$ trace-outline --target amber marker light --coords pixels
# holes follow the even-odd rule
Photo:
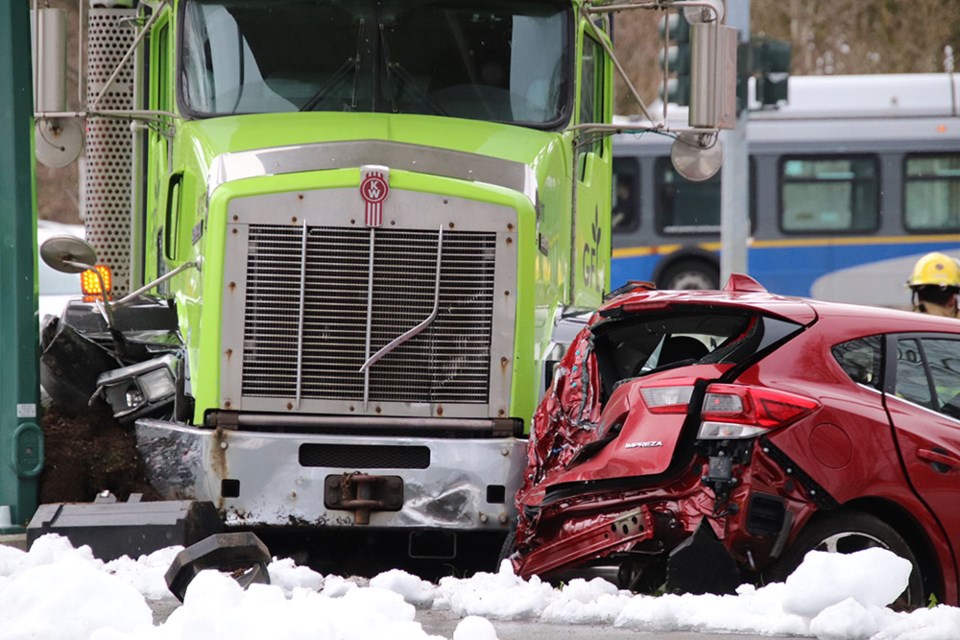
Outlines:
[[[103,299],[103,290],[105,289],[108,299],[112,290],[112,273],[109,267],[105,265],[98,265],[93,269],[87,269],[81,273],[81,289],[84,296],[84,301],[89,302]]]

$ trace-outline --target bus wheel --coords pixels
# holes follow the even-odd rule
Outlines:
[[[659,280],[658,287],[662,289],[687,290],[704,290],[709,289],[714,290],[719,288],[719,275],[717,269],[708,263],[700,260],[683,260],[667,268]]]

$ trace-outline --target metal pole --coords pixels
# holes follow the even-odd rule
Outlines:
[[[33,111],[29,2],[0,2],[0,106],[0,192],[0,333],[0,361],[4,366],[0,390],[0,532],[18,531],[33,515],[37,506],[38,477],[43,466],[43,436],[38,424],[38,322],[36,272],[36,214],[32,149]]]
[[[748,110],[744,109],[738,116],[735,129],[721,132],[723,159],[721,190],[721,244],[720,267],[721,287],[725,284],[731,273],[748,273],[747,243],[750,232],[749,219],[749,174],[747,134]],[[726,4],[726,24],[739,30],[739,42],[750,42],[750,0],[728,0]]]

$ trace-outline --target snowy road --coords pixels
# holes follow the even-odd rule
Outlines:
[[[632,629],[618,628],[607,625],[566,625],[529,621],[494,621],[492,623],[499,640],[591,640],[595,638],[601,638],[605,640],[683,640],[770,640],[771,636],[748,634],[720,634],[705,632],[689,632],[685,631],[669,632],[649,632],[641,634]],[[447,638],[451,638],[461,618],[449,611],[429,611],[418,611],[417,618],[426,632]]]
[[[650,637],[659,640],[771,640],[771,636],[750,634],[725,634],[681,631],[671,632],[652,632],[641,634],[632,629],[618,628],[608,625],[565,625],[526,620],[491,620],[499,640],[592,640],[596,638],[607,640],[643,640]],[[415,618],[426,633],[451,639],[463,617],[448,610],[421,609],[417,611]],[[173,597],[149,602],[154,613],[154,624],[161,624],[181,604]]]
[[[0,640],[265,640],[555,640],[559,638],[652,638],[672,640],[790,637],[814,637],[824,640],[955,640],[960,637],[960,609],[943,605],[902,614],[886,608],[905,587],[911,564],[882,549],[871,549],[848,555],[812,552],[788,581],[757,588],[742,585],[735,596],[689,595],[642,596],[622,591],[604,579],[572,579],[558,589],[535,578],[520,580],[506,564],[498,573],[480,573],[465,579],[447,577],[434,584],[399,570],[387,571],[369,580],[320,574],[285,559],[274,560],[269,566],[270,585],[255,584],[245,591],[231,578],[214,571],[201,572],[189,586],[182,606],[173,601],[162,577],[179,549],[174,546],[134,560],[125,557],[105,564],[92,556],[88,547],[74,549],[65,538],[50,534],[37,540],[29,552],[0,545]]]

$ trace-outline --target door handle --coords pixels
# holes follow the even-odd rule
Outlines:
[[[941,450],[921,449],[917,449],[917,456],[921,459],[934,465],[935,470],[945,473],[960,466],[960,459],[948,453]]]

